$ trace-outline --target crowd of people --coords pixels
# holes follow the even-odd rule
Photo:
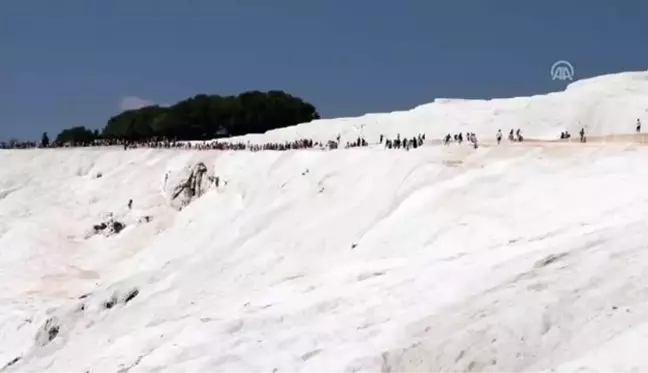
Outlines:
[[[30,141],[26,141],[22,142],[18,141],[13,141],[9,142],[0,142],[0,149],[29,149],[41,147],[40,143]]]
[[[248,150],[252,151],[271,150],[285,150],[315,148],[333,147],[330,140],[328,144],[322,144],[311,139],[305,139],[283,142],[272,142],[264,144],[255,144],[240,142],[224,142],[220,141],[190,142],[166,139],[155,139],[144,141],[108,140],[103,139],[85,143],[65,144],[53,142],[45,146],[35,142],[19,142],[15,141],[10,143],[0,142],[0,149],[22,149],[45,148],[62,148],[103,147],[118,146],[123,147],[124,150],[131,149],[152,148],[157,149],[186,149],[209,150]]]
[[[444,145],[448,145],[453,141],[459,144],[460,144],[464,141],[464,137],[462,132],[457,134],[451,135],[452,134],[447,134],[444,139]],[[466,132],[465,140],[473,144],[474,149],[478,147],[478,142],[476,134],[472,132]]]
[[[415,149],[423,145],[425,138],[425,134],[418,134],[417,136],[410,138],[405,138],[401,139],[400,134],[397,134],[397,137],[394,139],[386,139],[382,133],[380,136],[379,144],[384,144],[385,149],[401,149],[401,148],[406,150]]]
[[[116,139],[99,139],[89,142],[73,144],[53,142],[46,145],[32,141],[18,142],[20,141],[0,142],[0,149],[64,148],[69,147],[98,147],[121,146],[124,150],[142,148],[178,149],[216,150],[278,151],[306,149],[313,149],[330,150],[340,148],[341,138],[339,133],[334,140],[322,142],[307,138],[282,142],[270,142],[262,144],[254,144],[250,142],[212,141],[190,142],[167,139],[154,139],[143,141],[131,141]],[[425,134],[419,134],[411,138],[401,138],[400,133],[394,139],[387,139],[381,133],[378,144],[384,144],[384,149],[415,149],[423,145],[425,138]],[[465,132],[465,138],[463,133],[447,134],[443,139],[444,146],[454,142],[460,144],[465,140],[469,142],[477,149],[478,143],[476,134],[472,132]],[[353,141],[349,141],[344,145],[344,149],[370,146],[363,136],[359,136]],[[520,142],[524,140],[520,129],[510,129],[508,136],[510,142]],[[567,130],[560,133],[560,140],[570,139],[571,135]],[[586,142],[585,131],[583,127],[579,132],[581,142]],[[501,144],[502,134],[501,128],[496,135],[497,144]],[[635,129],[637,133],[641,133],[641,122],[638,118]]]
[[[146,148],[152,148],[198,150],[226,150],[230,151],[245,150],[253,151],[272,150],[280,151],[301,149],[318,148],[322,146],[319,142],[315,142],[311,139],[300,139],[300,140],[281,142],[273,142],[262,144],[256,144],[241,142],[206,141],[202,142],[187,142],[168,140],[149,142],[130,142],[123,145],[125,150],[129,149]]]
[[[460,144],[464,141],[464,133],[458,133],[453,135],[448,133],[443,140],[444,145],[449,145],[453,142]],[[511,129],[508,137],[509,141],[516,142],[522,142],[524,139],[521,133],[520,129],[515,130]],[[478,148],[478,140],[476,134],[472,132],[465,132],[465,140],[472,144],[474,148]],[[495,137],[498,145],[500,144],[503,136],[500,128],[497,132]]]
[[[145,141],[108,140],[97,140],[85,143],[65,144],[53,142],[45,146],[35,142],[16,142],[6,143],[0,142],[0,149],[61,148],[102,147],[119,146],[126,150],[147,148],[158,149],[211,150],[236,151],[279,151],[309,149],[331,150],[340,148],[341,138],[339,134],[335,139],[324,142],[318,141],[308,138],[282,142],[269,142],[261,144],[255,144],[251,142],[233,141],[196,141],[192,142],[167,139],[153,139]],[[395,140],[386,140],[385,148],[403,148],[408,150],[422,145],[425,138],[425,134],[420,134],[415,138],[401,140],[399,134]],[[346,142],[344,149],[370,146],[368,142],[363,136],[358,136],[355,140]],[[380,135],[380,144],[383,143],[384,135]]]
[[[127,141],[115,139],[97,139],[89,142],[79,142],[73,145],[68,143],[62,143],[54,141],[47,144],[31,141],[18,141],[14,140],[7,142],[0,142],[0,149],[22,149],[45,148],[56,148],[79,147],[99,147],[118,146],[122,146],[127,143]]]
[[[581,128],[581,129],[579,132],[580,139],[578,140],[582,143],[585,143],[586,141],[585,132],[584,128]],[[565,132],[561,132],[560,137],[561,140],[567,140],[571,138],[571,134],[567,131],[563,131]]]

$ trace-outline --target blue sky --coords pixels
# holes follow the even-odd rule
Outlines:
[[[619,71],[648,69],[648,2],[640,0],[344,0],[109,0],[4,0],[0,4],[0,138],[38,139],[44,130],[55,136],[61,129],[75,125],[100,128],[123,107],[147,101],[167,105],[199,93],[235,94],[247,90],[283,89],[313,103],[324,117],[361,115],[365,113],[406,109],[442,97],[485,98],[527,95],[564,89],[566,82],[552,80],[549,71],[553,61],[564,59],[574,64],[576,79]]]

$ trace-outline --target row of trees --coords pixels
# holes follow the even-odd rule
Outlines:
[[[169,107],[151,106],[125,111],[109,119],[103,131],[91,130],[81,126],[64,129],[56,138],[57,143],[88,143],[98,139],[128,141],[141,141],[156,138],[168,138],[180,140],[201,140],[242,135],[252,133],[263,133],[267,131],[319,119],[319,114],[313,105],[299,98],[282,91],[249,91],[236,96],[224,96],[200,94],[177,103]],[[41,142],[50,142],[45,133]]]

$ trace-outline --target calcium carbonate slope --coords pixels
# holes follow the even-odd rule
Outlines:
[[[246,141],[261,142],[306,137],[321,141],[333,140],[339,133],[344,142],[354,140],[362,133],[371,142],[377,142],[381,133],[392,138],[398,134],[409,137],[425,132],[429,139],[440,139],[448,133],[475,132],[480,140],[493,140],[498,129],[506,135],[510,129],[520,129],[527,138],[557,139],[561,132],[566,130],[575,135],[584,127],[589,136],[598,136],[616,133],[633,133],[637,118],[646,118],[648,106],[648,72],[625,72],[576,81],[568,86],[565,91],[536,96],[485,100],[437,99],[432,103],[421,105],[411,110],[389,113],[367,114],[362,117],[326,119],[272,131],[262,135],[249,135],[241,137]]]
[[[504,143],[500,146],[427,146],[411,151],[366,148],[331,151],[245,152],[165,150],[76,149],[0,151],[0,369],[19,372],[64,371],[246,371],[579,370],[646,370],[648,362],[633,346],[644,345],[648,318],[647,287],[648,198],[645,194],[647,149],[637,143]],[[493,101],[496,108],[570,96],[574,105],[563,104],[564,117],[535,109],[548,134],[551,116],[566,122],[585,116],[582,107],[614,108],[603,101],[586,104],[586,99],[617,91],[611,100],[627,95],[627,107],[639,109],[644,73],[630,73],[575,83],[564,92],[542,97]],[[179,213],[168,205],[169,190],[200,160],[222,181]],[[89,236],[90,229],[110,213],[128,226],[113,237]],[[321,121],[267,134],[268,138],[307,135],[326,135]],[[413,133],[434,131],[403,114],[394,114],[393,133],[411,125]],[[491,110],[485,113],[483,127],[477,127],[477,103],[467,101],[465,113],[473,112],[476,133],[497,125]],[[461,107],[461,103],[430,104],[429,114],[443,111],[435,106]],[[382,134],[384,126],[368,122],[363,130]],[[637,113],[618,113],[631,128]],[[331,137],[352,127],[341,124],[327,133]],[[524,104],[519,118],[532,116]],[[600,108],[592,118],[606,117]]]

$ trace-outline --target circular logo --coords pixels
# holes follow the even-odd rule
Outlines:
[[[569,62],[565,60],[559,60],[554,63],[551,67],[550,72],[553,80],[573,80],[574,73],[574,69],[573,65]]]

